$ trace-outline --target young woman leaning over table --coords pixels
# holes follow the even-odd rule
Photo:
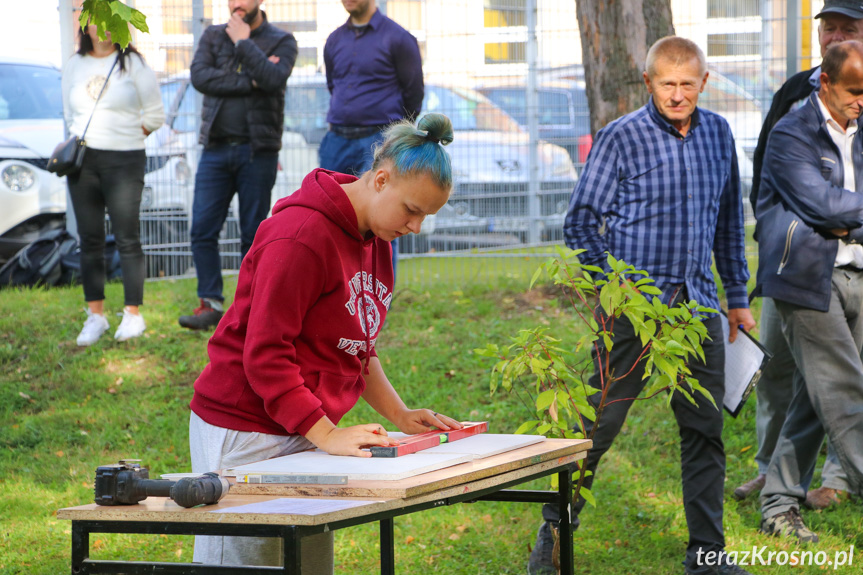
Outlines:
[[[370,456],[361,446],[391,444],[379,422],[338,428],[339,420],[362,398],[383,417],[407,434],[462,427],[456,420],[429,409],[408,409],[387,378],[375,350],[375,343],[392,299],[393,277],[390,240],[409,233],[419,233],[425,215],[436,213],[448,200],[452,186],[451,160],[443,147],[453,139],[452,124],[444,114],[429,114],[420,119],[418,127],[405,120],[388,128],[371,169],[359,178],[321,169],[309,173],[298,192],[279,201],[259,229],[240,270],[234,302],[222,318],[208,346],[209,362],[196,382],[190,422],[190,448],[194,473],[224,469],[317,447],[333,455]],[[195,543],[194,561],[214,564],[280,565],[282,540],[270,538],[198,537]],[[333,573],[332,532],[304,538],[301,549],[303,574]]]

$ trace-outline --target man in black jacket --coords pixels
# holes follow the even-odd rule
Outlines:
[[[191,244],[198,281],[199,307],[190,315],[179,317],[180,326],[192,329],[208,329],[217,325],[223,313],[222,281],[218,239],[234,193],[238,193],[242,256],[249,250],[259,225],[268,215],[282,141],[286,84],[298,54],[297,42],[292,35],[269,24],[260,6],[262,0],[229,0],[231,17],[227,24],[209,26],[204,32],[190,69],[192,84],[204,97],[199,141],[204,147],[197,169],[192,214]]]
[[[760,472],[756,477],[735,489],[734,498],[742,499],[761,490],[765,483],[767,469],[781,430],[792,395],[792,380],[795,364],[783,334],[779,316],[772,298],[763,298],[760,322],[761,342],[773,353],[773,357],[764,371],[756,389],[757,400],[756,428],[759,448],[755,458]],[[810,94],[820,86],[820,66],[800,72],[789,78],[776,93],[764,122],[754,156],[754,172],[750,199],[754,210],[760,193],[762,167],[769,134],[781,118],[807,100]],[[814,17],[819,20],[818,34],[822,58],[830,46],[848,40],[863,40],[863,10],[860,2],[847,0],[826,0],[822,11]],[[806,506],[819,509],[841,502],[840,495],[848,489],[845,474],[832,447],[828,443],[828,455],[822,471],[822,486],[807,493]]]

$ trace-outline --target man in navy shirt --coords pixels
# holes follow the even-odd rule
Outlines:
[[[670,36],[656,42],[648,52],[643,80],[652,99],[643,107],[613,122],[599,131],[582,175],[574,191],[564,227],[567,246],[587,250],[579,256],[583,263],[608,269],[607,254],[647,271],[661,291],[663,302],[673,304],[686,299],[717,310],[720,304],[711,267],[713,256],[727,296],[730,341],[737,337],[739,325],[748,330],[755,326],[747,301],[748,269],[745,254],[742,202],[734,140],[726,120],[696,106],[708,78],[704,54],[692,41]],[[722,438],[723,413],[702,396],[691,403],[681,394],[675,394],[670,402],[680,430],[683,501],[689,536],[684,565],[687,575],[747,573],[724,556],[723,503],[725,456]],[[633,399],[639,395],[645,384],[641,342],[626,317],[616,319],[609,371],[626,375],[610,385],[602,418],[595,432],[585,468],[593,473],[585,479],[584,486],[590,489],[598,463],[622,427]],[[725,353],[722,316],[710,314],[703,320],[711,338],[703,344],[705,361],[690,364],[692,375],[710,393],[717,406],[723,406]],[[551,532],[561,519],[557,506],[548,504],[543,507],[543,523],[529,562],[530,573],[553,573]],[[584,498],[573,504],[572,525],[576,528]],[[601,389],[598,369],[588,384]],[[598,393],[590,401],[598,404]]]
[[[343,5],[350,15],[349,19],[328,37],[324,50],[327,85],[332,97],[327,117],[330,128],[320,145],[319,156],[321,168],[353,175],[359,175],[371,168],[373,147],[382,140],[382,129],[387,125],[405,118],[414,121],[421,111],[424,89],[421,58],[416,38],[377,9],[374,0],[342,0]],[[397,256],[397,241],[392,240],[394,268]]]

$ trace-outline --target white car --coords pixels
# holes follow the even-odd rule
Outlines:
[[[0,61],[0,207],[0,261],[4,261],[46,231],[64,226],[67,207],[66,180],[46,171],[48,158],[56,145],[64,139],[63,113],[60,71],[49,64],[3,57]],[[141,210],[142,243],[147,247],[157,249],[178,241],[186,241],[189,190],[192,185],[191,172],[183,152],[163,148],[152,135],[147,141],[147,164]],[[150,276],[174,271],[150,267]]]

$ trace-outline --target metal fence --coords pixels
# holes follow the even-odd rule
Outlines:
[[[465,283],[488,273],[521,273],[526,258],[548,255],[550,245],[562,243],[562,224],[568,201],[592,142],[574,0],[378,0],[379,8],[417,37],[423,58],[426,92],[424,111],[441,111],[453,119],[457,134],[450,148],[457,181],[450,202],[424,225],[422,234],[401,239],[402,260],[399,281],[425,284],[442,275]],[[790,73],[818,62],[818,45],[812,18],[822,2],[805,0],[671,0],[676,32],[697,42],[709,57],[710,79],[699,104],[726,116],[735,134],[745,195],[751,185],[752,157],[763,117],[773,93]],[[148,140],[148,171],[142,211],[142,229],[150,276],[177,276],[193,271],[188,236],[194,178],[199,150],[196,137],[202,97],[190,86],[188,70],[199,34],[210,24],[225,22],[229,16],[227,0],[136,0],[135,6],[147,14],[150,34],[136,34],[135,43],[159,75],[168,124]],[[297,190],[303,176],[318,165],[317,148],[327,128],[328,93],[323,73],[323,47],[328,35],[348,18],[339,0],[267,0],[263,6],[271,23],[295,34],[301,51],[287,88],[283,142],[273,202]],[[222,232],[223,267],[234,270],[239,266],[239,226],[233,210]],[[447,272],[441,271],[443,257],[448,257]]]

